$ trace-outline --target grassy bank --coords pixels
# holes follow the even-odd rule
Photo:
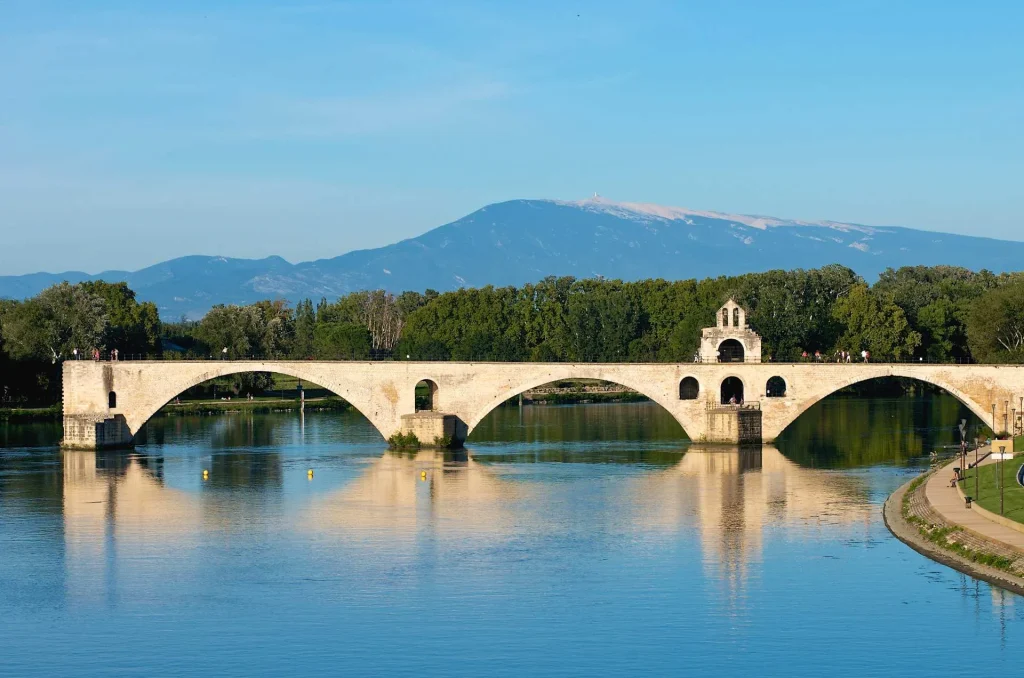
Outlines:
[[[214,400],[183,401],[179,403],[169,403],[158,412],[162,415],[200,415],[234,413],[240,412],[263,413],[300,410],[300,401],[296,399],[278,399],[266,398],[247,400],[243,398],[228,401]],[[305,411],[343,411],[350,408],[349,402],[337,397],[326,397],[322,398],[307,398],[305,402]]]
[[[997,462],[981,466],[977,469],[971,469],[966,472],[966,479],[961,486],[964,494],[972,496],[984,509],[1000,515],[1000,493],[999,478],[1000,464]],[[1024,456],[1002,462],[1002,475],[1004,507],[1003,516],[1024,524],[1024,489],[1016,481],[1016,474],[1024,460]],[[978,479],[979,489],[975,497],[975,470],[980,472]]]
[[[915,502],[915,495],[924,495],[924,484],[932,473],[925,473],[908,484],[902,498],[900,509],[901,516],[912,529],[916,529],[920,538],[932,545],[972,563],[989,567],[1020,577],[1022,573],[1016,563],[1016,559],[1003,553],[995,553],[971,547],[961,542],[964,538],[964,530],[961,526],[944,524],[933,524],[932,520],[937,514],[930,508],[924,512],[928,519],[919,514],[922,505],[928,505],[927,500],[919,496]]]
[[[550,393],[530,395],[524,395],[524,402],[531,404],[579,404],[633,402],[645,402],[649,400],[646,396],[633,392],[617,392],[597,393],[577,392],[579,393],[568,392],[564,393]],[[517,402],[518,398],[516,398],[509,402]]]
[[[61,419],[62,413],[62,408],[60,404],[42,408],[0,408],[0,422],[13,422],[11,423],[38,421],[57,421]]]

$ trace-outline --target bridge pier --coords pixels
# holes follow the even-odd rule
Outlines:
[[[703,438],[701,442],[711,444],[745,445],[762,443],[762,413],[759,407],[737,406],[724,405],[726,406],[709,406],[706,413],[706,424]]]
[[[428,411],[424,411],[401,416],[401,427],[402,433],[415,435],[422,447],[461,447],[467,436],[467,426],[457,415]]]
[[[132,447],[133,443],[133,436],[123,415],[106,416],[101,414],[69,414],[65,413],[63,417],[63,427],[64,435],[60,446],[70,450],[91,450]]]

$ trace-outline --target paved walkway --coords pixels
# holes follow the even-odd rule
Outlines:
[[[948,523],[961,526],[980,535],[1017,549],[1024,553],[1024,533],[1009,528],[994,522],[974,511],[965,507],[965,502],[959,495],[956,488],[950,486],[954,466],[959,465],[958,458],[931,475],[926,484],[925,493],[930,506]]]

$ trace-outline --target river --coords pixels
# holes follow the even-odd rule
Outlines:
[[[927,466],[929,451],[956,442],[955,424],[966,411],[948,395],[888,399],[829,398],[805,414],[774,447],[710,452],[690,449],[675,421],[653,403],[498,408],[473,432],[465,453],[389,453],[367,421],[355,412],[155,418],[145,443],[132,453],[60,453],[58,426],[0,425],[0,674],[18,676],[203,675],[387,675],[450,676],[823,674],[835,676],[1017,674],[1024,658],[1024,600],[926,559],[893,538],[882,524],[880,506],[890,492]]]

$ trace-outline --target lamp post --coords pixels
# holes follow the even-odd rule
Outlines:
[[[974,472],[975,478],[975,489],[974,500],[979,501],[979,470],[978,466],[979,460],[980,438],[980,433],[976,440]]]
[[[1006,453],[1001,453],[1000,455],[998,471],[999,476],[1000,498],[1000,515],[1004,515],[1004,484],[1005,486],[1003,475],[1003,459]],[[1006,426],[1007,414],[1004,412],[1004,430]],[[1011,447],[1012,445],[1012,438],[1011,440]]]
[[[961,419],[959,426],[959,430],[961,438],[960,455],[961,461],[960,465],[961,471],[961,476],[965,478],[966,472],[966,455],[967,451],[966,442],[966,429],[967,419]]]
[[[997,425],[996,422],[996,416],[997,404],[993,402],[992,407],[992,427],[993,436],[992,441],[990,445],[990,455],[994,452],[995,448],[996,430]],[[980,476],[979,469],[976,468],[976,473]],[[977,498],[980,499],[980,496]]]

